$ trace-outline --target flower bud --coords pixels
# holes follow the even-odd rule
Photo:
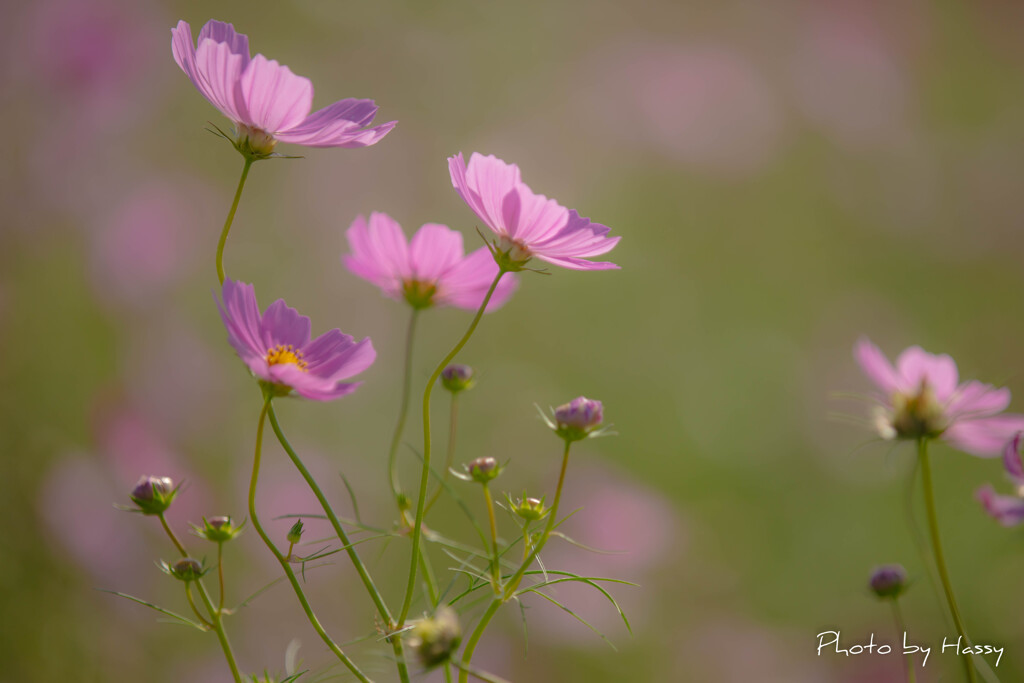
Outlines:
[[[528,522],[539,521],[548,515],[549,511],[545,506],[542,499],[522,497],[519,501],[513,501],[509,498],[510,507],[514,514]]]
[[[206,572],[201,563],[193,558],[181,558],[169,567],[168,571],[173,577],[186,582],[197,580],[203,576]]]
[[[435,613],[433,617],[426,617],[415,624],[410,633],[408,644],[415,653],[421,664],[426,668],[432,668],[446,661],[460,644],[462,634],[455,611],[450,607],[442,606]]]
[[[130,494],[130,498],[140,512],[147,515],[160,515],[169,507],[177,493],[178,489],[174,487],[173,482],[169,477],[142,476]]]
[[[869,581],[870,588],[878,598],[897,598],[907,588],[907,578],[905,569],[898,564],[880,566],[873,571]]]
[[[586,438],[599,428],[603,420],[603,406],[601,402],[580,396],[554,410],[555,430],[560,437],[568,441],[574,441]]]
[[[442,372],[441,377],[443,387],[454,394],[471,388],[475,385],[474,370],[470,366],[457,364],[447,366]]]
[[[301,519],[298,519],[289,530],[286,537],[287,541],[291,544],[295,544],[300,542],[303,534],[303,523]]]
[[[204,519],[204,523],[202,527],[193,527],[195,534],[212,542],[221,543],[226,542],[231,540],[241,532],[241,527],[235,527],[229,516],[215,516],[208,519]]]
[[[497,477],[501,472],[503,468],[499,467],[497,460],[489,456],[476,458],[467,465],[467,470],[472,479],[481,484],[485,484]]]

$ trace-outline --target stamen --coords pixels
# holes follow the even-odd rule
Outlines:
[[[268,349],[266,358],[268,365],[273,365],[290,363],[295,365],[302,371],[307,371],[307,364],[303,359],[303,352],[300,350],[295,350],[294,345],[281,345]]]

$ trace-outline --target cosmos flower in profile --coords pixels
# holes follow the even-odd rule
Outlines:
[[[452,184],[464,201],[499,239],[491,248],[496,261],[508,270],[520,270],[533,257],[572,270],[599,270],[620,268],[613,263],[591,261],[587,258],[606,253],[615,247],[621,237],[608,237],[609,228],[592,222],[543,195],[536,194],[521,180],[519,168],[490,155],[472,154],[468,166],[460,153],[448,159]]]
[[[287,67],[260,54],[251,58],[247,36],[236,32],[232,24],[209,20],[199,32],[197,45],[193,45],[191,27],[181,20],[172,31],[172,53],[176,62],[203,96],[236,125],[237,137],[232,141],[240,152],[256,158],[267,158],[278,141],[312,147],[361,147],[375,144],[395,126],[396,121],[369,127],[378,109],[372,100],[343,99],[312,113],[313,87],[309,79],[296,75]]]
[[[960,384],[957,365],[950,356],[931,354],[916,346],[904,350],[893,366],[877,347],[863,337],[855,346],[854,355],[861,368],[882,392],[875,415],[875,424],[882,437],[888,439],[942,439],[957,449],[982,457],[999,456],[1007,442],[1017,431],[1024,430],[1024,415],[1002,413],[1010,404],[1010,390],[972,380]]]
[[[279,396],[289,395],[292,391],[305,398],[320,401],[332,400],[353,392],[361,384],[341,382],[369,368],[375,358],[375,353],[369,337],[358,342],[335,328],[312,340],[310,319],[300,314],[280,299],[271,304],[264,313],[260,313],[252,285],[225,279],[218,307],[228,333],[229,342],[264,388]]]
[[[976,493],[976,497],[982,504],[988,514],[1004,526],[1014,526],[1024,521],[1024,463],[1021,456],[1020,449],[1022,438],[1022,433],[1018,432],[1006,445],[1003,452],[1003,461],[1008,477],[1016,488],[1017,496],[1009,496],[997,494],[991,485],[986,485],[979,488]]]
[[[405,301],[415,308],[420,309],[436,306],[452,306],[474,311],[478,309],[498,272],[498,267],[485,246],[465,256],[462,234],[441,224],[424,224],[408,242],[399,224],[387,214],[374,212],[368,219],[358,216],[346,233],[351,252],[343,257],[344,264],[355,275],[379,287],[386,296]],[[515,277],[503,277],[488,304],[487,311],[492,311],[504,304],[517,287]]]

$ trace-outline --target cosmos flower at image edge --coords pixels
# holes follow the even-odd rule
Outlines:
[[[536,194],[522,181],[519,168],[495,157],[472,153],[468,166],[460,153],[449,158],[449,169],[453,186],[465,202],[500,240],[496,247],[510,261],[522,264],[534,257],[555,265],[576,270],[602,270],[620,268],[615,263],[590,261],[587,258],[607,253],[615,247],[621,237],[608,237],[609,227],[592,222],[543,195]]]
[[[277,141],[293,143],[310,147],[361,147],[375,144],[395,126],[395,121],[368,128],[378,109],[372,100],[344,99],[312,113],[313,87],[309,79],[295,75],[289,68],[259,54],[251,58],[247,36],[236,32],[232,24],[211,20],[203,26],[194,47],[190,25],[181,20],[172,31],[172,53],[176,62],[203,96],[237,126],[240,139],[248,137],[265,152],[269,152]]]
[[[960,383],[956,364],[950,356],[931,354],[916,346],[904,349],[893,366],[878,348],[865,337],[855,344],[854,356],[864,372],[882,392],[874,415],[876,427],[883,438],[896,439],[941,438],[957,449],[982,457],[997,457],[1016,432],[1024,429],[1024,415],[1002,413],[1010,404],[1010,391],[974,380]]]
[[[228,341],[255,377],[273,388],[279,396],[293,391],[308,399],[322,401],[335,399],[355,391],[360,383],[346,383],[342,381],[360,373],[372,364],[376,355],[369,337],[357,342],[352,337],[335,328],[311,340],[311,319],[300,314],[280,299],[274,302],[261,315],[252,285],[225,279],[222,290],[222,300],[216,301],[228,334]]]

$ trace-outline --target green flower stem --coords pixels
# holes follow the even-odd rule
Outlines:
[[[235,193],[234,198],[219,239],[216,255],[216,265],[219,282],[222,286],[225,279],[225,272],[223,266],[223,255],[228,235],[234,219],[247,176],[254,161],[253,158],[246,156],[242,173]]]
[[[507,601],[512,597],[526,571],[539,554],[553,531],[556,522],[569,459],[571,445],[572,441],[566,439],[559,478],[553,503],[546,526],[538,539],[529,555],[516,572],[506,584],[503,600]]]
[[[422,535],[422,527],[430,473],[431,447],[430,412],[430,400],[433,388],[445,367],[450,363],[466,344],[478,325],[495,290],[506,270],[499,266],[498,273],[489,288],[477,312],[465,333],[432,373],[425,388],[423,402],[423,425],[424,441],[422,471],[412,538],[413,547],[407,588],[396,628],[401,629],[404,625],[410,609],[415,588],[419,549]]]
[[[489,517],[490,530],[492,545],[491,571],[492,577],[492,585],[496,595],[501,595],[502,591],[500,577],[500,558],[498,550],[496,522],[493,499],[487,482],[482,484]]]
[[[253,527],[264,543],[278,561],[285,573],[310,623],[324,642],[340,661],[345,666],[363,683],[372,683],[369,679],[327,634],[312,609],[287,559],[281,553],[263,529],[256,512],[255,500],[260,466],[263,434],[266,418],[271,406],[271,399],[269,395],[264,402],[259,418],[256,439],[253,468],[250,484],[248,500],[249,514]]]
[[[192,601],[190,591],[186,591],[190,603],[197,614],[203,622],[209,624],[216,633],[235,682],[242,683],[242,677],[237,665],[232,649],[222,622],[222,612],[214,608],[213,604],[203,584],[199,579],[194,582],[198,588],[203,603],[210,616],[210,620],[203,619]],[[167,522],[164,514],[160,513],[158,517],[166,533],[182,557],[189,557],[187,551],[178,539]]]
[[[959,612],[946,566],[940,540],[930,465],[927,449],[927,439],[918,439],[918,454],[921,467],[924,498],[935,562],[940,576],[947,602],[959,635],[969,646],[971,642],[967,635]],[[973,660],[973,655],[967,655],[964,660],[968,681],[972,683],[976,682]]]
[[[449,435],[444,468],[441,476],[442,480],[437,489],[427,504],[423,514],[426,515],[439,498],[450,476],[450,470],[454,463],[454,457],[456,450],[456,443],[458,416],[458,397],[461,392],[451,392],[450,414],[449,427]]]
[[[905,622],[898,601],[898,597],[894,597],[891,601],[894,618],[898,634],[902,637],[907,631]],[[906,678],[908,683],[916,683],[915,662],[912,654],[908,652],[905,656]]]
[[[538,555],[553,531],[557,517],[569,459],[571,444],[571,440],[566,440],[559,478],[553,503],[546,526],[529,554],[515,573],[506,584],[504,592],[496,595],[478,623],[464,649],[460,671],[459,683],[467,683],[470,665],[476,645],[490,621],[500,606],[512,598],[526,571]]]
[[[225,586],[223,568],[223,542],[218,542],[218,556],[217,560],[219,584],[219,599],[218,612],[223,612],[225,600]]]
[[[187,600],[193,612],[203,625],[211,629],[213,628],[213,624],[200,612],[195,604],[190,585],[190,582],[185,582],[185,591]]]
[[[411,379],[415,331],[420,309],[413,307],[410,316],[406,334],[403,379],[401,403],[397,421],[389,448],[387,464],[388,475],[394,499],[398,503],[402,523],[405,524],[405,511],[399,502],[402,493],[401,485],[396,468],[397,453],[406,420],[411,389]]]
[[[463,651],[462,660],[460,668],[459,683],[468,683],[468,679],[471,661],[476,647],[483,633],[490,621],[504,602],[501,596],[496,596],[489,605],[487,609],[481,617],[465,646]]]
[[[339,520],[316,481],[287,439],[279,425],[272,403],[268,400],[266,412],[269,417],[272,428],[279,442],[316,497],[340,540],[376,607],[389,632],[396,630],[401,626],[396,626],[380,592],[377,588]],[[389,638],[395,653],[401,681],[408,682],[409,676],[403,652],[401,637]]]

